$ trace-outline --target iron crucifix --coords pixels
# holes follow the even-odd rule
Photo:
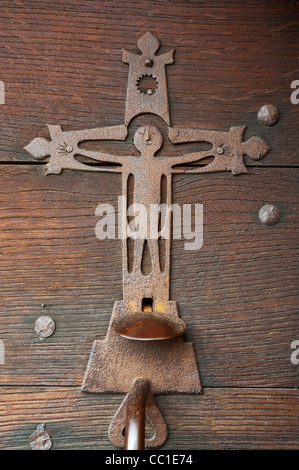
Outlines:
[[[226,131],[170,127],[170,119],[165,66],[174,63],[174,51],[157,56],[159,41],[148,31],[138,42],[139,54],[123,50],[123,62],[130,65],[126,103],[125,124],[87,130],[64,132],[59,125],[48,125],[51,139],[37,138],[24,148],[36,159],[43,159],[50,155],[47,173],[57,175],[66,170],[122,173],[122,194],[126,206],[122,218],[122,226],[127,227],[128,181],[133,179],[133,202],[144,207],[149,214],[151,205],[161,205],[161,182],[166,180],[166,204],[169,208],[172,203],[172,175],[178,173],[205,173],[229,171],[234,175],[248,173],[244,160],[245,155],[254,161],[263,158],[270,149],[258,135],[243,141],[246,126],[235,126]],[[185,323],[179,316],[176,302],[170,300],[169,292],[170,278],[171,227],[169,223],[165,247],[165,262],[162,269],[159,248],[159,239],[150,237],[151,229],[147,218],[146,237],[134,239],[133,262],[129,267],[129,246],[127,234],[123,238],[123,300],[115,303],[107,335],[104,341],[95,340],[81,390],[92,392],[128,392],[134,379],[140,375],[149,381],[150,386],[146,401],[146,415],[156,430],[155,438],[146,441],[149,448],[162,445],[166,437],[165,424],[155,405],[151,393],[200,393],[201,386],[197,363],[192,343],[185,343],[182,335],[186,329]],[[134,144],[140,155],[112,155],[101,152],[84,149],[82,142],[107,140],[125,141],[128,134],[128,127],[133,118],[144,113],[156,114],[168,124],[168,138],[173,145],[188,142],[204,142],[210,144],[210,150],[199,151],[179,156],[157,155],[163,144],[163,136],[159,129],[153,126],[141,126],[134,134]],[[124,409],[126,398],[110,426],[110,439],[117,445],[123,445]],[[151,273],[144,274],[141,268],[146,242],[149,249],[151,264]],[[86,157],[98,163],[96,167],[77,161],[77,156]],[[103,163],[113,165],[107,168]]]
[[[105,154],[101,152],[82,149],[79,144],[82,140],[123,139],[127,136],[127,129],[124,125],[88,131],[63,132],[59,126],[49,126],[52,141],[48,143],[45,139],[37,138],[25,148],[36,158],[45,158],[47,154],[51,155],[47,174],[58,174],[64,169],[82,170],[99,172],[110,171],[122,173],[122,196],[126,199],[128,192],[128,180],[132,174],[134,181],[134,204],[143,206],[148,215],[152,206],[161,204],[161,179],[165,176],[167,183],[167,191],[166,204],[171,207],[172,201],[172,186],[171,177],[173,173],[203,173],[225,171],[230,171],[235,175],[248,172],[243,160],[245,154],[253,159],[258,159],[264,156],[269,149],[262,139],[256,136],[243,143],[244,127],[232,127],[229,132],[188,129],[169,129],[169,138],[174,143],[197,141],[212,143],[212,149],[173,157],[156,155],[163,143],[163,137],[158,128],[151,126],[145,126],[138,128],[134,136],[134,145],[139,152],[139,156],[129,155],[125,156]],[[160,305],[169,300],[170,237],[169,233],[166,246],[166,265],[162,272],[159,257],[158,240],[148,236],[144,239],[136,239],[134,246],[134,259],[132,273],[128,269],[128,249],[126,240],[123,247],[124,300],[130,300],[133,311],[142,311],[142,299],[147,298],[153,298],[153,311],[158,312],[156,305]],[[148,243],[151,258],[152,272],[149,276],[141,274],[141,266],[145,239]],[[118,164],[112,168],[91,167],[77,161],[75,155],[80,155],[101,163]],[[212,157],[212,161],[206,165],[186,168],[179,166],[202,161],[208,157]],[[151,231],[150,220],[148,216],[146,231],[148,235]],[[122,224],[126,226],[126,218]]]

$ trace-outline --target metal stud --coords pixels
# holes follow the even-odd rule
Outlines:
[[[56,327],[55,323],[51,317],[45,316],[41,316],[36,320],[35,325],[35,332],[37,333],[41,340],[44,340],[49,337],[54,333]]]
[[[45,424],[40,424],[39,426],[38,424],[36,431],[34,431],[31,435],[29,439],[30,447],[31,445],[32,450],[50,450],[52,446],[52,440],[48,433],[45,430]]]
[[[258,116],[257,114],[258,119],[264,126],[268,126],[268,127],[273,125],[277,122],[279,118],[279,114],[278,110],[274,105],[268,104],[263,106],[259,109],[258,114]]]
[[[280,213],[277,207],[271,204],[265,204],[259,211],[259,218],[262,223],[268,225],[273,225],[277,223],[280,218]]]

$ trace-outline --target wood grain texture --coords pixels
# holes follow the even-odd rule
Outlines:
[[[176,175],[174,179],[174,203],[202,203],[204,207],[204,245],[200,251],[185,251],[183,240],[173,242],[171,298],[179,303],[180,314],[188,326],[186,339],[194,342],[204,386],[272,386],[291,387],[299,385],[297,366],[290,363],[291,342],[297,338],[298,318],[298,243],[296,218],[298,170],[253,168],[250,175],[234,177],[229,174],[191,175]],[[1,336],[6,346],[6,364],[1,367],[0,383],[5,384],[79,385],[82,380],[93,340],[105,337],[114,302],[122,299],[121,258],[121,242],[117,240],[100,241],[94,236],[97,219],[94,214],[97,204],[110,202],[116,208],[121,181],[119,175],[66,172],[58,176],[45,176],[43,166],[2,166],[0,191],[1,249],[1,299],[0,314]],[[56,334],[42,343],[34,331],[35,320],[42,314],[48,314],[56,321]],[[259,223],[258,216],[259,207],[268,202],[277,204],[281,212],[281,219],[275,226],[269,227]]]
[[[0,366],[0,449],[29,449],[29,437],[39,423],[45,422],[56,449],[113,449],[107,434],[109,424],[122,399],[120,395],[83,394],[79,391],[93,341],[105,337],[114,301],[122,299],[121,260],[121,242],[95,239],[95,208],[100,203],[111,203],[116,207],[120,184],[120,175],[101,175],[66,172],[59,176],[45,177],[45,165],[32,163],[32,157],[23,149],[35,136],[48,137],[47,124],[61,124],[64,130],[123,124],[128,68],[121,60],[122,47],[135,50],[138,38],[149,28],[162,42],[161,53],[176,47],[175,65],[167,67],[172,125],[228,130],[231,125],[247,125],[245,139],[258,133],[273,150],[260,162],[247,161],[251,174],[234,178],[231,174],[183,175],[174,177],[174,203],[204,203],[204,245],[199,252],[185,251],[183,241],[173,243],[171,297],[178,301],[181,315],[188,325],[186,340],[194,342],[204,388],[204,396],[158,396],[157,401],[169,426],[169,438],[164,449],[298,449],[298,366],[291,364],[291,342],[298,338],[298,244],[296,210],[298,194],[298,145],[296,138],[299,107],[291,104],[291,82],[298,79],[298,10],[291,1],[279,0],[222,1],[174,0],[148,1],[54,0],[50,2],[35,0],[1,0],[0,19],[0,79],[5,83],[6,101],[0,108],[0,336],[5,345],[6,363]],[[137,126],[146,123],[157,125],[167,136],[167,127],[157,118],[149,116],[133,119],[126,142],[120,144],[103,142],[98,147],[110,153],[127,154],[134,152],[132,137]],[[279,107],[280,119],[275,127],[267,128],[257,122],[257,110],[267,102]],[[35,320],[45,313],[56,321],[56,333],[43,343],[33,330]],[[282,214],[279,223],[271,228],[258,221],[258,210],[265,203],[275,203]],[[177,155],[201,149],[200,144],[186,144],[173,148],[166,139],[163,153]]]
[[[297,143],[292,130],[298,126],[298,108],[290,103],[291,82],[298,78],[297,48],[299,16],[291,2],[279,0],[270,3],[266,0],[254,0],[242,2],[215,0],[211,2],[196,1],[164,0],[157,2],[138,0],[128,2],[87,0],[58,0],[48,3],[37,0],[16,1],[2,0],[0,19],[0,78],[6,85],[6,104],[0,108],[0,161],[29,161],[33,158],[22,148],[37,136],[48,137],[46,123],[62,125],[65,130],[89,128],[123,123],[128,67],[121,62],[122,46],[134,50],[138,37],[150,28],[162,41],[162,52],[176,47],[176,64],[168,67],[169,91],[173,125],[227,130],[231,125],[247,125],[246,137],[256,134],[262,135],[273,150],[266,158],[253,165],[298,165]],[[257,122],[256,114],[259,108],[268,102],[279,107],[280,122],[272,128],[266,128]],[[123,152],[123,144],[115,147]],[[107,150],[103,143],[101,149]]]
[[[298,392],[294,390],[264,390],[254,389],[243,391],[236,389],[223,389],[206,389],[203,396],[159,396],[156,400],[168,424],[169,437],[162,449],[280,449],[299,449],[298,421]],[[108,429],[110,422],[122,399],[122,395],[87,395],[74,388],[19,388],[2,387],[0,406],[0,450],[29,449],[29,437],[39,423],[46,423],[46,429],[53,441],[53,450],[64,449],[101,449],[110,450],[114,449],[108,438]]]

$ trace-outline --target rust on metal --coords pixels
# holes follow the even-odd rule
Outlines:
[[[268,225],[273,225],[275,224],[279,221],[280,217],[280,213],[279,209],[275,206],[271,204],[265,204],[259,211],[259,218],[262,223]]]
[[[244,173],[249,173],[244,161],[244,156],[248,156],[251,160],[259,160],[263,158],[270,149],[263,139],[258,136],[254,136],[243,142],[243,137],[247,126],[233,126],[228,132],[222,131],[213,131],[201,129],[179,128],[169,128],[169,138],[173,144],[192,142],[203,142],[213,144],[210,151],[201,152],[198,160],[185,158],[182,162],[178,156],[178,164],[183,163],[200,162],[201,159],[212,156],[213,160],[203,166],[182,169],[177,167],[172,170],[173,173],[203,173],[231,171],[234,176]]]
[[[128,438],[127,426],[134,421],[137,425],[140,424],[140,428],[144,426],[143,421],[143,413],[155,432],[151,438],[144,438],[144,444],[145,448],[157,448],[163,445],[167,438],[168,433],[166,423],[160,411],[155,402],[148,380],[142,377],[139,377],[134,379],[129,392],[120,406],[111,422],[109,429],[109,437],[112,443],[117,447],[125,447],[125,436]],[[136,410],[140,410],[142,414],[142,420],[136,419]],[[128,431],[134,433],[134,426]],[[143,436],[139,436],[139,440],[143,441]]]
[[[130,303],[126,301],[115,302],[107,335],[104,340],[95,340],[82,386],[83,391],[95,393],[127,393],[135,377],[140,376],[146,377],[150,381],[152,393],[200,393],[202,390],[193,343],[185,342],[182,335],[175,338],[158,341],[137,341],[128,339],[121,336],[114,329],[112,324],[121,324],[121,320],[131,313]],[[176,302],[168,301],[168,313],[164,314],[170,318],[178,318],[178,312]]]
[[[35,332],[37,333],[41,340],[44,340],[51,336],[54,332],[56,327],[55,323],[51,317],[45,316],[41,316],[36,320],[35,325]]]
[[[279,118],[279,113],[277,107],[273,105],[269,104],[263,106],[259,109],[258,114],[257,116],[259,121],[265,126],[272,126],[277,123],[277,122]]]
[[[138,40],[137,45],[141,55],[124,49],[122,58],[123,62],[130,65],[129,72],[126,102],[125,121],[127,126],[133,118],[142,113],[152,113],[158,115],[165,121],[167,125],[170,125],[170,120],[166,73],[166,66],[174,63],[174,49],[164,54],[156,55],[161,43],[158,40],[152,33],[148,31]],[[141,87],[142,82],[147,76],[149,85],[145,88]]]
[[[111,325],[119,335],[125,338],[144,341],[157,340],[163,340],[173,338],[182,335],[186,329],[185,323],[179,318],[174,321],[169,320],[163,313],[163,315],[153,312],[141,312],[136,315],[136,313],[129,314],[114,325]]]
[[[52,446],[52,442],[51,438],[47,432],[45,430],[45,424],[40,424],[39,426],[38,424],[36,431],[33,432],[30,437],[29,440],[30,445],[32,450],[50,450]]]
[[[86,155],[87,152],[79,148],[80,142],[91,140],[125,140],[127,136],[127,127],[123,125],[76,131],[71,131],[63,132],[60,125],[47,125],[50,133],[51,141],[38,137],[25,147],[25,148],[34,158],[40,160],[50,155],[50,159],[47,168],[47,174],[60,174],[65,169],[71,170],[92,171],[106,171],[113,172],[113,169],[98,168],[85,165],[76,160],[76,155]]]
[[[170,119],[166,71],[166,65],[174,63],[174,49],[164,54],[157,54],[160,44],[151,32],[147,32],[137,42],[140,53],[123,50],[122,61],[129,65],[129,71],[124,124],[87,130],[64,132],[59,125],[48,125],[51,139],[36,138],[25,149],[37,159],[50,158],[47,168],[47,174],[60,174],[63,169],[100,172],[116,172],[122,175],[121,193],[125,202],[122,212],[122,227],[126,230],[128,219],[127,215],[129,180],[134,180],[133,203],[142,205],[148,214],[152,205],[160,205],[162,201],[162,180],[166,182],[166,204],[169,208],[172,203],[172,176],[177,173],[205,173],[229,171],[234,175],[248,173],[244,157],[256,160],[263,158],[270,149],[260,136],[254,136],[244,141],[245,126],[235,126],[226,131],[221,131],[192,128],[170,128]],[[185,342],[182,336],[186,329],[184,321],[180,318],[176,302],[170,300],[171,222],[166,228],[163,264],[159,248],[159,237],[161,233],[158,220],[155,220],[158,237],[147,236],[133,240],[133,248],[129,246],[129,237],[126,232],[123,238],[122,252],[123,300],[115,303],[106,339],[94,342],[82,387],[82,391],[99,393],[110,392],[128,392],[135,377],[142,376],[149,380],[151,393],[200,393],[202,389],[193,344]],[[128,134],[128,126],[133,118],[143,113],[152,113],[162,118],[168,126],[168,138],[173,145],[188,142],[203,142],[211,144],[210,149],[176,156],[157,154],[163,145],[163,136],[156,126],[141,126],[134,134],[134,144],[139,155],[116,155],[84,149],[84,141],[118,140],[125,141]],[[144,273],[142,269],[145,247],[148,247],[151,264],[151,272]],[[92,167],[77,160],[80,155],[99,163]],[[153,408],[153,398],[147,398],[146,414]],[[112,442],[120,442],[113,432],[109,429]],[[147,234],[151,234],[151,226],[147,225]],[[102,166],[108,163],[114,167]]]
[[[138,377],[133,382],[127,400],[127,409],[125,433],[125,444],[124,446],[125,450],[144,450],[145,444],[145,415],[146,401],[149,384],[148,380],[142,377]]]

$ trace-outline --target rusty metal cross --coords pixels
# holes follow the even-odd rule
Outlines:
[[[141,204],[149,211],[151,204],[161,204],[161,179],[166,178],[167,195],[166,203],[169,207],[172,202],[172,175],[176,173],[203,173],[229,171],[234,175],[248,172],[244,160],[245,155],[254,160],[262,159],[270,148],[258,135],[243,141],[246,126],[231,127],[228,132],[211,130],[170,127],[170,121],[166,74],[166,65],[174,63],[174,51],[158,55],[159,41],[148,31],[137,43],[140,54],[123,50],[123,62],[130,65],[126,101],[125,124],[95,129],[64,132],[58,125],[48,125],[51,140],[36,138],[25,148],[36,159],[50,158],[46,174],[59,174],[64,170],[74,170],[100,172],[116,172],[122,174],[122,197],[127,198],[129,177],[134,179],[134,203]],[[153,439],[147,441],[147,446],[154,447],[162,444],[167,435],[162,418],[155,406],[151,393],[180,392],[198,393],[202,390],[192,343],[184,343],[182,335],[187,325],[179,318],[177,303],[169,299],[170,271],[171,228],[169,224],[169,236],[166,241],[166,265],[161,269],[158,241],[147,238],[151,261],[151,274],[144,274],[141,269],[145,240],[134,240],[134,264],[129,270],[127,237],[123,238],[123,301],[115,303],[107,336],[104,341],[95,341],[83,384],[83,390],[93,392],[128,392],[134,377],[145,376],[150,381],[147,403],[147,415],[156,429],[156,434]],[[113,155],[85,149],[80,143],[93,140],[125,141],[128,134],[128,126],[133,118],[145,112],[160,116],[168,126],[168,138],[172,144],[191,142],[203,142],[211,144],[210,150],[200,151],[179,156],[161,156],[156,154],[163,145],[163,136],[156,126],[141,126],[134,135],[134,144],[140,156]],[[122,429],[124,424],[123,404],[111,424],[110,439],[119,446],[123,443]],[[97,161],[100,166],[91,166],[76,160],[77,155]],[[211,156],[211,161],[200,166],[186,167],[186,164],[198,162]],[[106,162],[115,166],[106,167],[100,164]],[[123,225],[127,224],[127,216],[124,212]],[[144,306],[144,299],[151,299],[150,303]]]

